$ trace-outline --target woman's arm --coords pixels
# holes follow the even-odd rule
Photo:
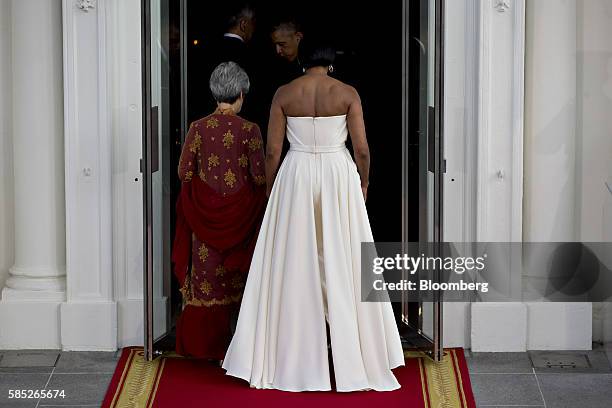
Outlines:
[[[283,86],[277,90],[271,105],[269,122],[268,127],[265,163],[265,169],[267,189],[267,195],[270,195],[279,165],[286,128],[286,118],[282,109],[280,102],[282,98],[282,92]]]
[[[365,199],[367,198],[367,190],[369,181],[370,154],[366,136],[365,127],[361,102],[360,98],[356,90],[350,87],[350,99],[349,108],[347,116],[348,129],[351,139],[353,147],[354,155],[359,174],[360,174],[362,191]]]
[[[190,127],[184,143],[179,161],[178,172],[179,179],[183,182],[190,182],[197,168],[196,161],[197,153],[201,147],[202,140],[197,127],[192,123]]]

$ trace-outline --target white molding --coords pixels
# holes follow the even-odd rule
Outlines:
[[[24,291],[13,291],[5,288],[4,292],[20,292],[15,294],[15,299],[11,296],[3,297],[0,309],[0,321],[2,325],[0,333],[0,348],[5,350],[26,349],[57,349],[61,348],[60,317],[60,307],[64,300],[64,292],[56,293],[51,296],[43,293],[44,298],[41,298],[41,292],[31,292],[32,299],[23,299]]]
[[[117,348],[117,304],[113,301],[87,302],[78,301],[74,302],[63,303],[60,308],[61,316],[61,342],[63,350],[74,351],[88,351],[92,350],[105,351],[115,351]]]
[[[465,82],[465,125],[464,172],[464,213],[462,218],[463,242],[477,241],[478,221],[477,205],[478,201],[477,191],[478,147],[479,115],[478,103],[480,90],[479,73],[479,38],[480,34],[479,9],[476,1],[466,1],[465,46],[466,53]]]
[[[11,274],[6,281],[6,289],[21,290],[27,291],[31,290],[38,291],[52,291],[50,292],[58,291],[62,292],[66,290],[66,280],[64,276],[57,276],[49,275],[49,277],[41,277],[33,278],[27,275],[17,275],[13,274],[14,269],[10,269]]]
[[[592,331],[593,327],[592,314],[592,303],[586,302],[574,302],[570,303],[556,302],[525,302],[528,314],[527,337],[527,350],[592,350]]]
[[[477,241],[523,242],[523,153],[524,149],[525,103],[526,7],[525,0],[513,0],[506,3],[494,0],[480,2],[480,33],[478,114],[477,225]],[[471,348],[476,351],[498,351],[589,349],[591,338],[590,304],[572,304],[507,302],[503,303],[477,303],[472,305],[471,332]],[[510,292],[523,289],[513,275],[508,288]],[[510,260],[511,264],[522,264],[520,257],[512,256]],[[495,174],[500,170],[505,177],[500,181]],[[521,270],[511,265],[509,270]]]
[[[525,0],[500,1],[488,0],[479,3],[478,19],[478,56],[476,154],[475,219],[476,241],[488,242],[495,241],[522,241],[523,171],[523,139],[525,27]],[[471,304],[471,348],[478,351],[520,351],[528,349],[528,309],[521,303],[508,303],[499,304],[483,303]],[[508,285],[509,295],[521,286],[513,279]],[[513,323],[510,333],[506,329],[509,321]],[[508,259],[512,264],[521,260]]]
[[[525,20],[525,0],[515,0],[514,25],[514,33],[513,38],[514,50],[513,54],[514,58],[513,83],[512,118],[512,149],[512,203],[511,232],[510,241],[515,242],[522,242],[523,202],[523,144],[524,136],[525,80],[524,76],[525,58],[525,37],[526,33]]]
[[[2,303],[7,302],[57,302],[61,303],[66,301],[66,294],[65,290],[50,290],[28,289],[13,289],[9,287],[5,287],[2,291]]]
[[[511,6],[510,5],[509,0],[495,0],[495,3],[494,8],[500,13],[504,13],[509,10]]]
[[[75,64],[73,60],[74,56],[72,47],[69,47],[69,40],[73,38],[67,34],[69,29],[72,28],[68,21],[73,19],[71,9],[66,9],[64,2],[62,15],[64,33],[63,38],[64,64],[64,125],[65,183],[66,209],[66,263],[67,271],[71,269],[72,248],[71,247],[74,212],[74,203],[72,198],[75,194],[76,186],[72,181],[73,166],[73,162],[72,158],[76,156],[74,150],[76,146],[71,141],[75,138],[77,118],[76,117],[76,92],[74,85],[70,80],[75,77],[74,68]],[[70,280],[67,276],[67,284]]]
[[[89,13],[80,13],[71,0],[63,0],[65,133],[65,173],[68,301],[80,299],[91,301],[112,299],[112,238],[111,221],[112,217],[111,162],[112,141],[108,126],[109,119],[107,101],[105,9],[106,0],[100,0],[96,9]]]
[[[490,74],[491,70],[490,47],[490,16],[491,10],[480,2],[479,19],[479,31],[478,48],[479,50],[478,85],[477,116],[477,135],[476,198],[476,241],[488,241],[488,231],[487,227],[488,213],[488,196],[486,193],[487,178],[489,163],[488,144],[490,132],[490,126],[489,122],[491,114],[491,91]]]
[[[476,205],[477,209],[476,226],[476,241],[522,241],[523,155],[523,121],[524,99],[525,7],[524,0],[514,0],[512,9],[504,9],[505,16],[514,17],[507,23],[511,27],[504,27],[497,23],[493,28],[493,21],[496,17],[495,8],[488,7],[486,3],[480,3],[479,42],[478,92],[477,147]],[[512,146],[510,169],[500,169],[498,180],[505,182],[507,174],[511,174],[511,188],[509,192],[511,202],[509,214],[491,214],[490,210],[492,189],[491,185],[494,181],[497,173],[490,167],[491,163],[501,161],[502,157],[495,157],[491,150],[493,139],[507,136],[494,133],[493,124],[498,122],[501,115],[509,115],[511,126],[511,140],[509,144]],[[495,85],[510,83],[512,90],[510,102],[502,106],[494,99]],[[492,50],[504,49],[512,46],[511,67],[499,65],[509,63],[493,56]],[[505,217],[509,220],[507,231],[494,230],[490,222],[492,217]],[[511,29],[510,37],[504,34],[504,29]],[[510,72],[508,76],[501,75]]]
[[[107,277],[100,276],[105,280],[106,299],[112,299],[113,277],[112,215],[112,155],[113,143],[110,122],[111,118],[108,94],[109,80],[107,52],[107,39],[106,24],[108,9],[106,0],[100,0],[104,7],[98,7],[98,51],[100,63],[98,65],[99,70],[98,74],[99,86],[99,112],[100,136],[99,140],[100,146],[99,154],[100,162],[100,194],[101,210],[99,218],[101,227],[100,236],[101,269]]]
[[[72,260],[73,252],[71,243],[73,240],[73,227],[75,212],[75,203],[74,197],[76,193],[77,183],[74,183],[72,177],[74,164],[75,150],[77,146],[74,142],[77,136],[76,95],[76,85],[73,81],[76,75],[75,70],[76,62],[75,64],[74,46],[71,42],[75,36],[72,32],[73,9],[67,5],[67,0],[63,0],[62,8],[63,42],[64,95],[64,143],[66,215],[66,266],[67,272],[71,270],[74,263]],[[71,280],[67,275],[66,280],[69,287]]]
[[[0,62],[0,86],[3,91],[0,97],[0,195],[3,199],[0,203],[0,225],[4,226],[0,230],[0,287],[4,286],[5,281],[9,275],[9,269],[15,262],[15,243],[14,184],[13,149],[12,131],[13,111],[13,96],[12,59],[4,57]],[[0,55],[7,56],[12,54],[11,1],[2,1],[0,5]]]
[[[60,307],[61,339],[62,347],[67,350],[115,350],[117,343],[117,314],[113,294],[112,211],[112,136],[109,130],[110,117],[107,94],[106,16],[107,10],[107,0],[99,0],[95,9],[92,2],[78,2],[79,7],[74,7],[74,0],[63,0],[64,63],[65,165],[67,280],[67,302]]]
[[[76,5],[81,11],[86,12],[96,7],[96,1],[94,0],[76,0]]]
[[[527,350],[528,334],[528,308],[524,303],[516,302],[488,302],[486,303],[473,303],[471,310],[472,314],[471,337],[471,350],[477,352],[523,352]]]

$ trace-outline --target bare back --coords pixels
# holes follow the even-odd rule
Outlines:
[[[268,188],[270,189],[277,170],[285,132],[287,117],[317,117],[346,115],[348,132],[351,139],[356,162],[361,178],[363,188],[367,188],[369,168],[369,150],[366,137],[363,113],[360,97],[354,88],[324,74],[307,74],[278,89],[271,104],[270,117],[268,128],[266,153],[266,173]]]
[[[327,116],[334,116],[347,114],[350,106],[354,99],[354,90],[349,86],[337,80],[326,75],[304,75],[279,89],[278,98],[278,102],[286,116],[306,116],[310,117]]]

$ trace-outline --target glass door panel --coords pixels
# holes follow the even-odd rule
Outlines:
[[[171,177],[170,160],[169,65],[169,0],[142,0],[142,66],[143,94],[143,157],[141,163],[141,170],[143,174],[143,204],[144,226],[143,237],[145,245],[144,262],[144,314],[145,354],[149,360],[154,357],[155,342],[166,336],[170,326],[169,299],[171,268],[170,252],[171,248],[170,232],[171,204]]]
[[[404,242],[418,242],[424,245],[433,245],[433,255],[438,254],[442,237],[442,179],[444,170],[442,128],[443,73],[443,14],[444,0],[416,0],[405,2],[404,90],[405,94],[404,109],[406,138],[404,164]],[[442,333],[441,302],[416,302],[405,299],[402,303],[402,334],[405,340],[413,346],[427,351],[435,359],[441,358]],[[427,271],[420,278],[432,278]]]

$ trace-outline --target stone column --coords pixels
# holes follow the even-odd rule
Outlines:
[[[526,51],[525,135],[524,200],[524,241],[572,241],[576,239],[575,222],[576,191],[575,186],[576,138],[576,44],[577,37],[576,16],[576,2],[560,0],[531,0],[527,2]]]
[[[13,101],[13,141],[15,228],[15,261],[3,290],[0,305],[0,348],[48,348],[59,347],[59,304],[65,300],[65,240],[64,155],[63,132],[62,4],[61,0],[11,0]]]
[[[578,144],[577,140],[578,98],[583,98],[577,87],[577,40],[580,35],[580,29],[577,25],[579,2],[560,0],[528,0],[526,14],[526,65],[524,172],[524,207],[523,240],[527,242],[568,242],[580,240],[578,203],[580,189],[576,182],[576,175]],[[568,303],[535,302],[527,303],[529,319],[527,348],[539,350],[552,349],[587,349],[591,347],[592,329],[591,325],[592,311],[590,303]],[[526,259],[529,270],[524,272],[532,285],[546,285],[546,266],[537,261],[550,254],[541,248],[540,253]]]

